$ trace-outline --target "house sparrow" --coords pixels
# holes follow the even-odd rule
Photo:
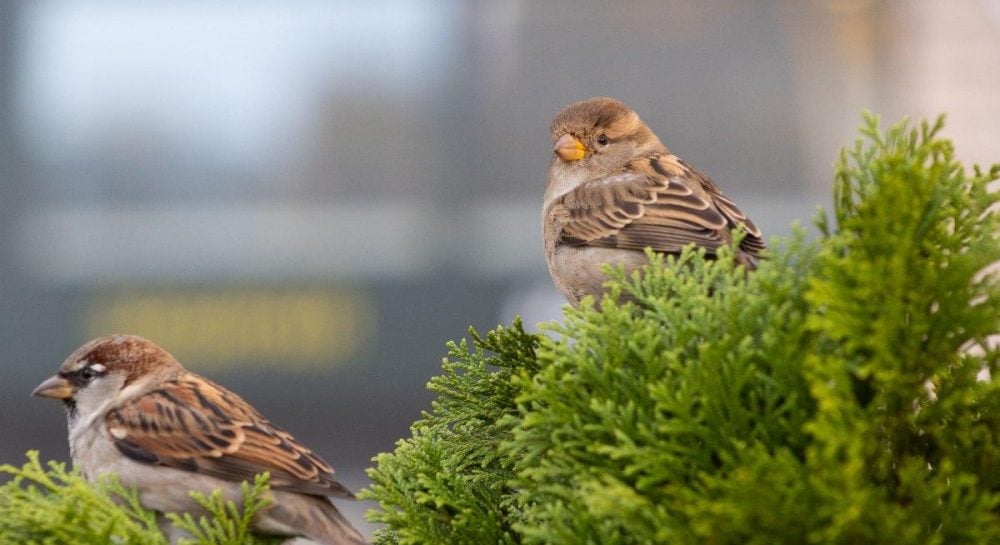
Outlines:
[[[766,247],[759,230],[711,180],[674,155],[629,107],[612,98],[599,97],[571,104],[556,115],[551,125],[554,153],[543,203],[543,238],[546,261],[555,285],[575,307],[586,294],[602,294],[605,280],[601,264],[624,265],[629,272],[646,264],[645,247],[675,255],[689,242],[704,248],[710,256],[732,239],[731,230],[741,226],[746,233],[738,248],[736,260],[748,269],[756,269],[757,259]]]
[[[333,468],[286,432],[274,426],[243,399],[223,387],[188,371],[165,350],[138,336],[116,335],[91,340],[70,355],[56,374],[35,388],[33,395],[62,400],[67,408],[70,446],[73,463],[89,481],[109,472],[117,475],[123,485],[136,489],[143,507],[162,512],[189,512],[196,517],[206,514],[188,495],[192,490],[207,494],[218,488],[227,500],[241,501],[240,483],[268,471],[272,503],[253,521],[253,529],[261,533],[305,537],[324,544],[361,544],[365,541],[328,499],[329,495],[354,499],[353,494],[333,478]],[[180,537],[172,526],[163,528],[174,542]]]

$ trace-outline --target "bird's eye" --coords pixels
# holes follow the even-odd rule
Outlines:
[[[602,146],[608,145],[609,141],[608,137],[604,134],[602,132],[597,138],[597,143]]]
[[[100,375],[98,371],[90,367],[85,367],[79,371],[79,375],[83,380],[88,381],[92,380]]]

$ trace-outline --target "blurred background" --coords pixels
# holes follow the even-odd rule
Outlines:
[[[371,456],[391,448],[430,402],[424,384],[438,370],[447,340],[464,337],[469,324],[484,331],[521,314],[529,325],[558,318],[562,301],[550,283],[540,249],[540,201],[551,156],[549,120],[566,103],[598,95],[612,95],[633,106],[670,148],[713,178],[770,235],[785,235],[796,218],[808,223],[818,205],[826,205],[838,149],[854,140],[862,109],[872,109],[887,121],[949,114],[947,130],[965,163],[1000,161],[1000,0],[639,1],[602,3],[575,0],[519,1],[97,1],[7,0],[0,3],[0,462],[20,464],[27,448],[41,449],[43,458],[68,459],[62,407],[27,394],[85,339],[113,332],[140,333],[171,351],[189,368],[226,384],[330,461],[350,488],[362,488]],[[343,506],[360,526],[365,504]]]

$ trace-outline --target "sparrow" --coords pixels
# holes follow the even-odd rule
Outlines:
[[[269,472],[271,504],[254,519],[252,529],[260,533],[304,537],[326,545],[361,544],[365,541],[331,502],[329,496],[354,499],[354,495],[333,477],[334,470],[316,454],[274,425],[238,395],[205,378],[186,370],[171,354],[146,339],[132,335],[116,335],[97,338],[78,348],[63,362],[57,374],[42,382],[31,394],[63,401],[67,411],[70,449],[73,463],[90,482],[105,474],[116,474],[123,485],[135,489],[143,507],[160,512],[186,512],[198,517],[207,514],[189,497],[192,490],[206,494],[219,489],[226,500],[241,501],[240,482],[251,481],[257,473]],[[173,542],[184,536],[164,521],[161,526]]]
[[[601,296],[606,278],[602,271],[602,264],[624,265],[628,273],[646,264],[645,247],[667,254],[676,254],[691,243],[706,250],[708,256],[715,256],[718,249],[732,241],[732,229],[741,228],[746,232],[735,255],[737,262],[752,271],[766,246],[759,229],[709,178],[672,153],[630,107],[612,98],[597,97],[568,105],[556,115],[551,125],[553,155],[543,202],[542,229],[545,258],[555,285],[575,307],[585,295]]]

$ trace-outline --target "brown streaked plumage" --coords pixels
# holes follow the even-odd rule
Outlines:
[[[290,434],[274,426],[241,398],[213,382],[186,372],[180,377],[167,381],[151,392],[109,410],[105,420],[117,448],[130,458],[236,481],[251,480],[258,472],[269,471],[271,488],[308,494],[352,498],[353,494],[333,478],[334,470],[310,450],[297,442]]]
[[[741,228],[746,232],[737,251],[737,261],[751,270],[766,247],[759,229],[711,180],[671,152],[629,107],[612,98],[598,97],[569,105],[556,115],[551,126],[554,151],[543,207],[543,237],[546,260],[555,284],[574,306],[587,294],[601,294],[605,279],[601,270],[602,264],[625,265],[630,271],[646,263],[644,248],[674,254],[690,243],[705,248],[709,256],[732,240],[732,229]]]
[[[239,483],[269,471],[273,503],[255,519],[254,528],[263,533],[305,537],[325,544],[359,544],[365,541],[328,499],[329,495],[353,499],[353,494],[333,478],[333,468],[288,433],[276,427],[234,392],[186,370],[167,352],[143,338],[124,334],[95,339],[79,348],[61,365],[59,373],[42,383],[33,394],[64,400],[68,409],[71,453],[75,464],[89,480],[106,473],[116,473],[125,485],[136,488],[143,506],[159,511],[185,511],[200,514],[200,507],[188,497],[191,490],[207,493],[220,488],[227,499],[240,500]],[[173,540],[182,537],[166,527]]]

